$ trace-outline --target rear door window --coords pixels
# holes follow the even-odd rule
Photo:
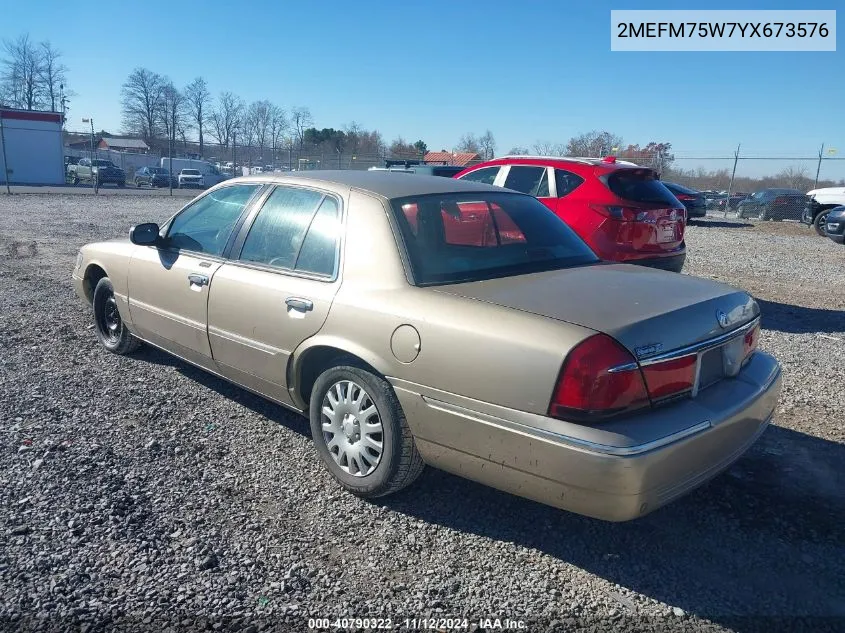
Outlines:
[[[505,188],[511,189],[537,197],[549,197],[549,193],[548,172],[547,168],[539,166],[511,166],[507,175],[504,185]]]
[[[622,169],[611,172],[602,178],[606,183],[611,192],[622,199],[633,202],[663,204],[674,207],[678,204],[677,200],[670,190],[658,179],[653,171],[644,169]]]

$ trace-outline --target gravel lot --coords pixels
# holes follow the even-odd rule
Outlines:
[[[128,359],[107,354],[96,342],[89,308],[74,296],[69,278],[78,247],[85,242],[125,235],[133,222],[166,220],[185,200],[158,196],[35,195],[0,195],[0,555],[0,628],[71,627],[75,630],[307,630],[309,617],[389,617],[404,627],[404,618],[445,615],[523,619],[527,630],[573,630],[577,628],[664,630],[837,630],[845,624],[845,445],[845,273],[843,249],[800,225],[703,220],[688,228],[688,272],[739,285],[756,295],[764,312],[762,345],[784,364],[784,391],[776,422],[742,461],[701,490],[645,518],[626,524],[607,524],[548,508],[430,469],[409,490],[372,504],[342,493],[320,465],[304,419],[147,347]]]

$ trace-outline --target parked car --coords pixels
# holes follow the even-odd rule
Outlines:
[[[802,217],[807,201],[806,195],[799,190],[782,188],[771,188],[761,190],[754,193],[737,205],[738,217],[743,218],[756,217],[762,220],[779,220],[789,219],[798,220]]]
[[[722,211],[729,210],[736,210],[741,202],[747,199],[751,195],[747,193],[740,193],[732,193],[729,198],[726,194],[718,199],[715,206],[716,210]]]
[[[728,197],[726,193],[725,194],[718,192],[709,192],[705,194],[706,209],[718,210],[720,208],[724,211],[724,204]]]
[[[178,188],[178,181],[177,177],[171,175],[168,170],[160,167],[143,167],[135,171],[134,182],[137,187],[147,186],[152,187],[168,187],[172,185]]]
[[[813,226],[817,233],[822,236],[826,235],[825,226],[828,214],[833,209],[840,206],[845,206],[845,187],[830,187],[811,190],[806,194],[808,199],[801,219],[803,223]]]
[[[166,169],[172,173],[177,175],[183,170],[197,170],[202,175],[204,186],[213,186],[227,179],[229,176],[223,173],[212,163],[208,161],[191,158],[172,158],[165,157],[161,159],[159,166]]]
[[[466,180],[349,170],[241,177],[215,187],[193,200],[162,226],[152,223],[135,225],[126,240],[90,244],[81,248],[73,275],[74,290],[93,307],[95,333],[106,350],[127,355],[144,340],[309,417],[316,452],[340,487],[365,498],[391,494],[413,482],[426,464],[567,510],[613,521],[637,518],[684,494],[730,466],[761,434],[773,416],[781,386],[780,366],[772,356],[757,350],[760,308],[746,292],[705,279],[634,266],[601,262],[577,234],[532,196]]]
[[[845,206],[839,206],[829,210],[826,213],[825,231],[827,237],[839,244],[845,243]]]
[[[438,176],[452,178],[464,170],[464,167],[447,165],[413,165],[406,167],[399,166],[381,167],[370,167],[369,171],[382,171],[415,174]]]
[[[197,188],[204,188],[204,178],[198,169],[183,169],[179,172],[178,179],[178,188],[185,188],[192,187]]]
[[[118,167],[108,160],[100,159],[81,158],[76,164],[67,164],[67,171],[68,179],[74,184],[78,184],[81,182],[92,182],[96,181],[98,185],[113,183],[120,187],[124,187],[126,183],[126,175],[124,170]]]
[[[602,259],[652,266],[678,272],[682,269],[686,253],[684,238],[685,224],[685,210],[682,204],[663,184],[652,169],[621,164],[612,157],[599,159],[511,156],[480,163],[459,173],[455,178],[495,185],[534,195],[573,229]]]
[[[706,201],[704,196],[701,192],[688,188],[676,183],[662,181],[663,185],[672,192],[677,199],[682,203],[686,210],[687,214],[687,218],[702,217],[706,217]]]

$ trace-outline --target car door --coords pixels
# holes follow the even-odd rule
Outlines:
[[[208,310],[209,339],[214,360],[220,373],[240,384],[282,403],[292,403],[287,384],[287,367],[290,356],[302,341],[317,333],[325,321],[340,283],[339,262],[341,227],[341,199],[314,189],[277,185],[251,220],[246,223],[234,245],[231,259],[216,272],[209,297]]]
[[[133,326],[144,339],[190,361],[205,367],[213,365],[207,331],[207,314],[208,292],[216,272],[224,261],[224,252],[249,204],[262,186],[255,184],[239,184],[220,188],[198,198],[174,216],[162,231],[163,237],[159,246],[137,246],[131,256],[128,277],[129,310]]]

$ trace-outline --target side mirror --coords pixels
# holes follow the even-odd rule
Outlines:
[[[140,245],[154,245],[160,240],[159,233],[160,229],[157,223],[144,223],[132,227],[130,230],[130,240],[133,244]]]

